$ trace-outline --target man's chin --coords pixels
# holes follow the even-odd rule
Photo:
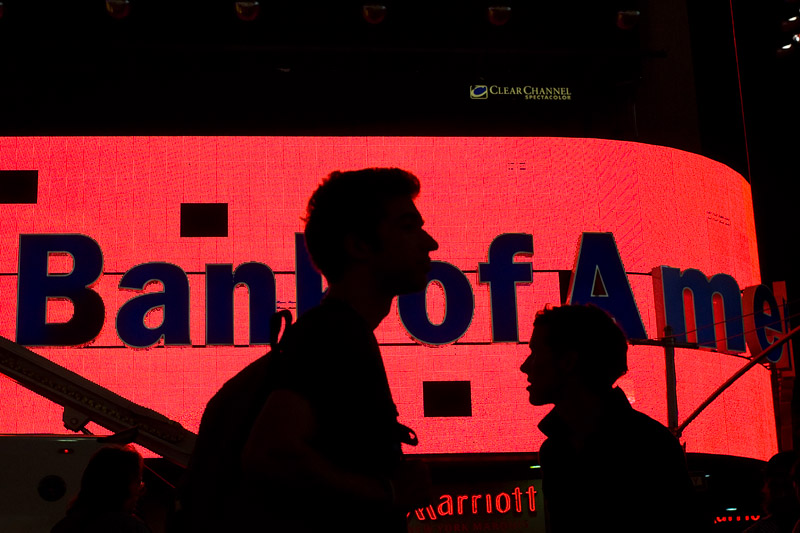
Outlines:
[[[534,393],[533,391],[529,391],[529,401],[531,405],[536,406],[542,406],[554,403],[546,398],[539,394]]]
[[[398,295],[411,294],[417,293],[423,291],[427,288],[429,282],[427,277],[423,280],[409,280],[409,282],[402,285],[398,287],[397,291],[396,291]]]

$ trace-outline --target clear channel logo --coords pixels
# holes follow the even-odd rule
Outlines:
[[[475,85],[470,87],[470,99],[488,99],[488,95],[489,93],[487,85]]]
[[[470,99],[488,99],[490,95],[494,97],[507,97],[519,99],[538,101],[572,101],[572,92],[570,87],[564,86],[511,85],[470,85]]]

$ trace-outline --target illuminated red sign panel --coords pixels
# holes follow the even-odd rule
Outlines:
[[[439,244],[432,282],[425,294],[403,298],[377,332],[402,421],[418,431],[421,453],[504,452],[537,450],[543,438],[535,426],[548,409],[529,406],[520,367],[537,309],[561,302],[564,272],[574,270],[578,250],[613,245],[626,275],[641,332],[653,339],[668,312],[654,290],[654,278],[671,280],[695,269],[708,278],[723,273],[742,289],[760,284],[749,184],[730,168],[703,157],[663,147],[602,140],[545,138],[256,137],[0,138],[0,203],[0,333],[136,402],[156,410],[196,431],[205,403],[224,381],[265,351],[263,321],[274,308],[305,309],[318,298],[322,288],[302,251],[302,216],[306,199],[329,171],[395,165],[419,175],[423,189],[417,204]],[[777,450],[768,371],[758,366],[722,395],[684,433],[688,451],[768,458]],[[681,419],[745,362],[739,357],[711,351],[678,349],[676,357]],[[663,352],[654,346],[630,346],[630,372],[619,381],[636,408],[665,423],[666,403]],[[60,409],[10,381],[0,379],[0,432],[61,432]],[[710,336],[687,325],[686,332],[703,344],[745,354],[736,329]],[[615,281],[576,270],[570,290],[585,282],[596,297]],[[752,289],[747,297],[769,300],[762,290]]]
[[[423,533],[439,531],[544,531],[544,514],[540,479],[521,482],[487,483],[476,485],[442,486],[434,503],[409,514],[409,532],[414,533]]]

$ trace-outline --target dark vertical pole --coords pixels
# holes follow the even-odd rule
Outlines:
[[[666,381],[667,403],[668,428],[673,434],[677,435],[678,423],[678,414],[677,391],[675,361],[675,346],[674,331],[672,327],[667,325],[664,332],[665,334],[664,344],[665,356]]]

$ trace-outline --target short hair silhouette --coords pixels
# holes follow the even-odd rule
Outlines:
[[[790,513],[794,519],[791,525],[793,526],[800,511],[793,484],[797,484],[797,454],[793,451],[785,451],[774,454],[763,468],[763,476],[764,484],[762,489],[763,501],[763,507],[766,514],[771,515]]]
[[[594,390],[601,390],[612,387],[615,381],[627,372],[627,340],[621,329],[610,315],[599,307],[589,304],[587,305],[566,305],[558,307],[548,307],[538,312],[534,321],[534,329],[539,326],[546,327],[545,342],[554,354],[573,352],[577,354],[578,366],[577,371],[587,386]]]
[[[344,172],[334,171],[327,177],[309,199],[306,216],[305,238],[310,257],[317,269],[331,282],[340,280],[349,265],[344,239],[349,234],[356,235],[372,246],[379,247],[377,230],[385,211],[385,204],[392,199],[400,197],[416,198],[420,190],[420,183],[417,177],[406,171],[396,168],[370,168],[361,170]]]
[[[84,515],[98,513],[128,511],[125,507],[132,497],[132,490],[134,483],[141,482],[143,466],[143,458],[132,445],[124,446],[108,446],[100,449],[92,457],[83,473],[78,495],[70,506],[68,514],[80,514]]]

